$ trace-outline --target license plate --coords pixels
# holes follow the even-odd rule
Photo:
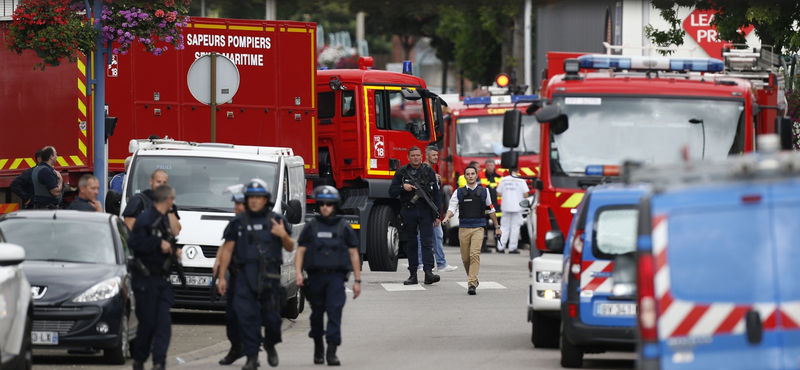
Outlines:
[[[210,286],[212,281],[212,276],[200,276],[186,275],[186,284],[193,286]],[[170,282],[174,285],[180,285],[181,283],[178,275],[170,275]]]
[[[32,344],[49,345],[57,345],[59,341],[58,332],[49,332],[31,331],[31,340]]]
[[[635,316],[637,313],[637,305],[633,303],[604,303],[598,305],[596,309],[597,315],[604,316]]]

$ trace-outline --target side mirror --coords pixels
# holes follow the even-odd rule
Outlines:
[[[531,115],[535,113],[536,111],[540,109],[542,105],[541,101],[537,101],[532,103],[526,108],[526,114]]]
[[[535,116],[538,122],[549,122],[554,120],[561,115],[561,111],[560,106],[556,105],[548,105],[536,111]]]
[[[627,298],[634,299],[637,293],[636,276],[637,272],[636,269],[637,267],[635,253],[632,252],[616,256],[614,260],[614,265],[612,275],[612,283],[613,281],[612,294],[614,297],[618,297],[622,299]]]
[[[508,151],[501,154],[501,167],[509,169],[516,169],[518,166],[518,158],[519,152]]]
[[[533,180],[534,186],[535,189],[539,190],[543,190],[544,187],[543,182],[541,179],[537,178]]]
[[[287,219],[290,223],[295,224],[302,222],[302,205],[300,201],[296,199],[289,200],[288,205],[284,204],[285,209],[284,212]]]
[[[781,149],[786,150],[793,150],[793,123],[790,117],[776,117],[775,122],[775,132],[780,136]]]
[[[550,122],[551,130],[554,134],[559,135],[565,132],[569,128],[567,116],[562,114],[554,120]]]
[[[519,206],[523,208],[523,209],[527,209],[531,207],[531,204],[529,200],[527,199],[523,199],[523,200],[519,202]]]
[[[545,244],[548,249],[555,253],[562,253],[564,249],[564,236],[562,232],[557,230],[549,230],[545,235]]]
[[[120,215],[121,207],[121,203],[122,195],[118,192],[114,190],[110,190],[106,193],[105,202],[105,207],[106,213],[116,215]]]
[[[399,169],[400,167],[400,159],[390,158],[389,163],[390,171],[395,171]]]
[[[509,148],[515,148],[519,146],[521,126],[521,118],[522,112],[516,109],[510,109],[504,112],[503,127],[503,146]],[[502,167],[511,168],[504,166]]]
[[[421,96],[418,91],[414,90],[405,87],[401,89],[401,95],[407,100],[420,100]]]
[[[434,115],[434,131],[437,138],[443,138],[443,130],[444,118],[442,110],[442,101],[439,97],[432,99],[433,103]]]
[[[453,160],[453,159],[452,155],[448,155],[448,156],[442,159],[443,161],[448,162],[452,162]]]
[[[25,257],[25,250],[21,247],[17,245],[9,243],[0,243],[0,266],[11,266],[18,265],[24,261]]]

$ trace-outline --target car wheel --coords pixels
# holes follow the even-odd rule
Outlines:
[[[369,219],[369,228],[367,231],[367,257],[371,271],[397,271],[398,258],[400,243],[400,232],[394,210],[389,205],[376,205],[370,214]]]
[[[558,348],[559,332],[559,320],[545,316],[541,312],[533,311],[531,316],[532,330],[531,341],[536,348]]]
[[[296,319],[299,315],[300,311],[300,307],[302,300],[302,293],[298,286],[296,290],[295,295],[287,301],[282,313],[282,316],[289,319]]]
[[[583,363],[583,357],[584,353],[583,349],[578,346],[572,344],[565,336],[563,332],[563,324],[560,337],[561,366],[567,368],[578,368],[582,367]]]
[[[128,314],[126,313],[123,317],[120,327],[118,336],[119,340],[116,347],[103,350],[104,359],[107,364],[114,365],[124,365],[126,361],[126,355],[128,354],[130,341],[129,338]]]

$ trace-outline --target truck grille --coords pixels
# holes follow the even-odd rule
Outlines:
[[[186,290],[178,286],[174,286],[174,291],[175,299],[181,301],[190,302],[207,303],[211,303],[210,299],[211,297],[211,287],[203,287],[187,286]],[[218,299],[219,300],[216,302],[225,301],[225,297],[223,296]]]
[[[216,258],[218,248],[220,247],[216,246],[199,246],[202,250],[203,254],[206,258]]]
[[[32,331],[55,331],[61,334],[67,334],[73,327],[76,321],[50,320],[33,320]]]

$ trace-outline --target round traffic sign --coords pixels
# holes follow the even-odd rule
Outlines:
[[[240,82],[240,78],[238,69],[234,63],[228,58],[221,54],[216,53],[216,70],[215,103],[218,105],[226,103],[232,100],[238,89]],[[187,74],[187,84],[190,91],[194,98],[200,102],[207,105],[211,105],[211,54],[207,54],[195,60],[192,64]]]

